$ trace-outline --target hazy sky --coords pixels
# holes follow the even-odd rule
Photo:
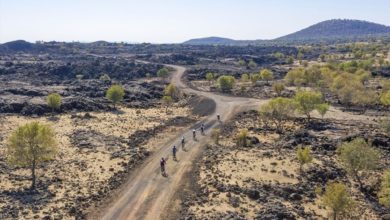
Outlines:
[[[237,39],[269,39],[285,35],[321,21],[334,18],[343,18],[360,19],[390,25],[390,0],[191,0],[126,0],[0,0],[0,42],[22,39],[33,42],[37,40],[78,41],[87,42],[99,40],[114,41],[166,43],[180,42],[193,38],[211,36],[219,36]]]

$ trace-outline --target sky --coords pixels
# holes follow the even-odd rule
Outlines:
[[[99,40],[114,42],[127,42],[140,43],[144,42],[157,43],[179,43],[194,38],[213,36],[225,37],[240,40],[271,39],[285,35],[322,21],[335,18],[343,18],[365,20],[383,24],[390,26],[390,0],[191,0],[50,0],[0,0],[0,43],[21,39],[33,42],[38,40],[49,41],[70,41],[91,42]]]

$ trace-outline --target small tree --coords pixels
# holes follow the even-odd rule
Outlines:
[[[246,64],[247,63],[243,60],[239,60],[238,63],[239,66],[245,66]]]
[[[390,170],[386,170],[388,171],[385,171],[382,178],[381,187],[379,193],[378,192],[379,203],[383,205],[388,208],[390,208]]]
[[[234,77],[232,76],[231,76],[224,75],[219,77],[217,82],[218,84],[218,88],[223,92],[228,92],[233,88],[235,81]]]
[[[263,69],[262,71],[261,69],[260,75],[261,79],[266,81],[268,84],[268,81],[273,79],[274,76],[273,75],[272,71],[271,71],[267,69]]]
[[[249,75],[245,73],[241,75],[241,81],[244,82],[248,82],[249,80]]]
[[[250,75],[250,79],[252,83],[252,84],[256,84],[257,81],[261,78],[259,74],[252,74]]]
[[[326,187],[325,192],[322,198],[323,203],[332,210],[333,216],[333,220],[337,220],[338,215],[348,214],[354,207],[355,203],[347,190],[347,189],[344,184],[340,183],[328,183]]]
[[[38,122],[32,122],[19,127],[11,134],[8,140],[7,149],[7,158],[10,164],[29,167],[31,170],[31,174],[32,180],[31,185],[31,189],[35,189],[36,183],[36,166],[41,163],[52,159],[56,155],[57,151],[56,143],[53,130],[49,126],[42,124]]]
[[[278,132],[282,132],[283,130],[283,122],[289,118],[293,113],[295,110],[295,106],[294,102],[290,99],[279,97],[274,99],[273,99],[266,104],[265,104],[261,106],[259,111],[260,115],[260,117],[266,117],[274,121]]]
[[[258,65],[252,60],[250,60],[248,64],[248,67],[252,69],[256,67]]]
[[[221,132],[219,128],[214,128],[213,130],[212,128],[211,134],[211,138],[214,140],[215,144],[219,144],[220,134]]]
[[[165,80],[169,75],[169,71],[168,69],[164,67],[164,68],[159,69],[157,73],[157,76]]]
[[[162,97],[162,101],[163,101],[166,107],[166,112],[168,112],[168,108],[173,102],[173,100],[171,96],[168,96],[166,95]]]
[[[320,92],[304,91],[302,90],[297,92],[294,98],[295,102],[297,103],[297,107],[299,112],[306,115],[309,122],[310,122],[310,113],[320,104],[322,104],[322,95]]]
[[[312,162],[313,158],[311,151],[309,146],[305,146],[307,147],[299,147],[297,150],[297,158],[300,164],[300,172],[302,172],[302,169],[304,165],[309,163]]]
[[[170,96],[172,98],[176,98],[177,93],[176,86],[173,84],[171,83],[167,85],[164,90],[164,95],[166,96]]]
[[[206,75],[206,80],[210,82],[208,83],[211,84],[211,83],[214,79],[214,74],[210,72],[209,71]]]
[[[238,134],[236,138],[237,139],[236,142],[237,146],[242,147],[247,147],[249,143],[248,142],[247,137],[248,139],[248,130],[246,129],[242,129]]]
[[[122,100],[123,100],[125,93],[125,92],[122,86],[118,85],[113,85],[107,90],[106,94],[106,98],[113,102],[114,105],[114,109],[116,109],[116,104]]]
[[[289,64],[293,64],[294,62],[294,58],[291,56],[290,56],[286,59],[286,63]]]
[[[329,109],[329,105],[327,103],[323,103],[316,106],[317,113],[318,112],[321,116],[323,119],[324,117],[324,116],[327,112]]]
[[[111,80],[110,76],[108,74],[105,74],[101,75],[99,79],[104,82],[110,82]]]
[[[360,138],[356,138],[350,142],[345,142],[338,148],[339,158],[341,162],[344,167],[358,182],[361,188],[362,184],[359,172],[375,169],[377,165],[379,158],[379,152],[375,149],[370,146],[364,139]]]
[[[52,113],[54,113],[54,110],[58,110],[60,108],[61,104],[61,97],[60,95],[56,93],[52,93],[47,96],[47,105],[52,109]]]
[[[280,83],[276,82],[278,83],[273,83],[272,88],[273,86],[273,90],[278,94],[276,95],[281,96],[281,93],[284,91],[285,87],[283,83]]]

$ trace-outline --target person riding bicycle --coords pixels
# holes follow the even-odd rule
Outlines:
[[[185,139],[183,135],[181,141],[182,147],[184,150],[185,140]]]
[[[196,137],[196,131],[197,130],[193,129],[193,139],[197,138]]]
[[[177,149],[175,145],[174,145],[172,149],[173,157],[174,160],[178,159],[176,157],[176,155]]]
[[[220,121],[220,116],[221,115],[217,114],[217,120]]]
[[[164,174],[165,172],[165,168],[166,160],[163,158],[162,157],[160,161],[161,173]]]
[[[204,134],[204,124],[202,122],[201,127],[201,132],[203,136]]]

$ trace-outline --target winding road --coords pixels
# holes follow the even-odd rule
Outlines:
[[[197,157],[201,152],[202,147],[209,139],[209,131],[220,123],[216,120],[217,111],[221,116],[222,121],[228,120],[235,113],[239,111],[251,109],[257,109],[264,101],[255,99],[225,96],[207,92],[198,91],[190,88],[182,81],[182,77],[185,71],[184,67],[172,65],[167,65],[175,69],[170,82],[175,84],[180,91],[187,93],[191,93],[211,99],[216,103],[216,110],[212,115],[208,116],[205,120],[194,125],[195,129],[203,122],[206,128],[206,135],[203,136],[198,133],[196,142],[192,140],[192,131],[188,131],[184,133],[178,134],[176,139],[163,145],[136,170],[131,175],[129,179],[121,188],[112,200],[106,207],[102,207],[89,215],[89,219],[119,220],[128,219],[160,219],[164,210],[172,199],[175,193],[179,188],[181,182],[185,174],[191,170],[192,164]],[[174,161],[169,158],[171,154],[171,149],[173,145],[180,146],[180,141],[182,136],[186,136],[186,151],[179,150],[177,154],[178,161]],[[168,158],[166,168],[168,176],[164,178],[160,172],[159,162],[162,157]]]

